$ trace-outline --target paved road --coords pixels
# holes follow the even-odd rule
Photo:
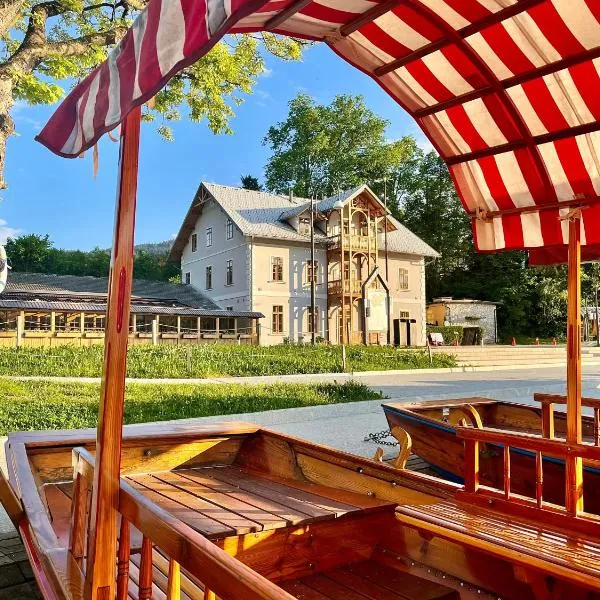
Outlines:
[[[553,367],[525,370],[432,374],[421,374],[394,376],[382,375],[361,377],[360,381],[384,393],[387,397],[402,401],[456,398],[472,396],[484,396],[496,399],[532,403],[533,392],[565,393],[565,367]],[[387,426],[381,407],[381,401],[366,401],[347,404],[289,409],[224,417],[206,417],[202,421],[235,420],[246,420],[357,454],[371,456],[374,452],[375,444],[363,441],[366,434],[385,430]],[[600,396],[600,366],[588,366],[584,368],[583,395]]]

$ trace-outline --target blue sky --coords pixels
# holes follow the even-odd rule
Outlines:
[[[140,162],[136,243],[161,241],[173,237],[177,232],[195,191],[202,180],[237,185],[241,174],[262,175],[269,153],[262,140],[269,126],[285,118],[289,101],[300,91],[310,94],[320,102],[328,102],[338,93],[364,94],[369,108],[390,121],[388,137],[394,139],[410,133],[424,140],[411,118],[370,79],[348,65],[322,45],[309,48],[301,62],[287,63],[268,57],[268,74],[261,77],[254,92],[237,111],[232,123],[233,135],[213,135],[204,123],[191,123],[184,118],[174,126],[175,141],[171,143],[162,141],[152,124],[143,124]],[[0,242],[8,235],[19,233],[49,234],[56,247],[87,250],[96,247],[109,247],[111,243],[116,181],[117,145],[105,136],[99,145],[100,167],[97,178],[93,179],[91,151],[82,159],[67,160],[55,156],[33,139],[52,112],[52,107],[29,107],[19,102],[14,112],[18,136],[9,140],[5,175],[10,188],[0,193]]]

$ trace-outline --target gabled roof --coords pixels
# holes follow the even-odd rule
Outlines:
[[[70,297],[74,299],[84,297],[88,300],[95,296],[99,302],[105,302],[108,286],[108,278],[101,277],[61,275],[11,272],[5,290],[0,297],[4,297],[17,295],[22,296],[57,297],[65,298]],[[132,287],[132,302],[136,304],[143,300],[152,300],[159,304],[174,306],[185,306],[198,309],[213,310],[220,310],[219,306],[189,285],[157,281],[134,279]]]
[[[184,249],[200,215],[204,204],[202,197],[203,193],[207,193],[209,198],[218,203],[242,234],[259,238],[309,243],[310,236],[299,232],[291,226],[288,220],[311,208],[309,199],[256,191],[211,183],[202,183],[194,198],[171,250],[170,259],[180,261]],[[389,221],[396,230],[388,232],[388,248],[390,252],[431,257],[438,257],[438,253],[395,219],[389,215]],[[370,195],[373,200],[383,206],[377,195],[365,184],[320,201],[316,206],[317,210],[322,213],[328,213],[340,200],[344,203],[364,192]],[[318,244],[328,244],[328,239],[319,229],[315,229],[315,239]],[[383,248],[383,233],[380,237],[380,248]]]
[[[185,218],[171,250],[170,259],[179,261],[192,231],[202,211],[203,203],[200,199],[203,191],[207,192],[212,199],[219,204],[243,235],[271,239],[305,242],[310,241],[310,236],[302,234],[295,230],[281,215],[287,211],[296,211],[310,204],[310,200],[305,198],[299,198],[210,183],[202,183]],[[321,244],[326,243],[326,237],[317,230],[315,235],[316,243]]]

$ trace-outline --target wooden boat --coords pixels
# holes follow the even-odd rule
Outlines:
[[[468,493],[464,487],[361,458],[245,423],[204,426],[173,423],[125,427],[118,495],[119,539],[116,554],[108,562],[118,598],[253,599],[285,599],[396,600],[498,598],[600,598],[600,522],[582,517],[575,519],[545,510],[533,515],[488,505],[488,497]],[[13,433],[6,444],[10,483],[1,485],[2,500],[19,528],[44,598],[84,598],[93,586],[90,550],[93,527],[90,499],[96,458],[95,430]]]
[[[102,388],[98,426],[96,431],[14,433],[7,442],[9,481],[0,480],[0,498],[22,535],[42,594],[47,599],[123,600],[127,598],[229,600],[302,599],[386,600],[443,598],[600,599],[600,519],[584,510],[583,462],[600,461],[600,448],[583,441],[581,420],[580,265],[583,244],[586,258],[600,257],[598,198],[597,138],[578,141],[600,127],[595,111],[579,109],[590,98],[600,37],[590,0],[567,6],[557,0],[522,0],[518,2],[438,2],[386,0],[381,2],[232,0],[185,1],[152,0],[105,62],[78,83],[37,138],[60,156],[75,157],[94,146],[103,134],[121,125],[119,177],[107,305]],[[326,42],[341,56],[371,76],[416,118],[449,166],[476,234],[478,250],[526,249],[535,260],[569,257],[568,347],[566,441],[515,431],[457,426],[456,435],[464,445],[463,486],[404,471],[407,435],[395,466],[356,457],[247,424],[196,427],[171,423],[122,429],[132,275],[141,109],[175,75],[204,56],[225,33],[273,32]],[[549,115],[572,105],[580,112],[559,125],[530,121],[515,107],[524,94],[508,94],[507,88],[532,81],[542,89],[555,72],[576,68],[582,71],[556,93],[543,96]],[[504,32],[493,39],[517,35],[520,45],[531,39],[531,55],[546,32],[544,57],[535,57],[527,71],[502,65],[491,49],[482,53],[468,40],[494,27]],[[530,452],[535,456],[535,497],[526,497],[511,487],[511,453]],[[543,477],[548,457],[564,460],[565,507],[548,500]],[[502,487],[487,484],[480,471],[482,445],[503,447]],[[349,265],[357,256],[351,242],[342,252]],[[336,206],[342,228],[352,224]],[[557,40],[565,40],[558,51],[547,52]],[[552,180],[548,167],[561,166]],[[365,304],[363,318],[374,318]],[[555,152],[552,143],[568,145]]]
[[[428,463],[441,475],[454,481],[463,482],[465,469],[464,442],[456,433],[460,423],[465,423],[475,428],[492,428],[503,431],[539,436],[546,439],[565,439],[567,430],[567,414],[553,409],[567,402],[564,396],[549,394],[534,394],[534,400],[540,405],[532,406],[478,397],[439,401],[426,401],[414,403],[384,403],[383,408],[390,428],[398,436],[402,436],[400,429],[411,437],[412,451]],[[514,450],[510,456],[510,474],[512,491],[535,499],[536,488],[535,467],[535,452]],[[549,455],[544,457],[543,464],[545,496],[548,501],[565,506],[565,460]],[[483,484],[497,487],[503,485],[504,454],[501,445],[487,444],[480,454],[480,480]],[[600,464],[592,460],[584,461],[583,482],[586,499],[586,511],[600,515]],[[591,398],[582,398],[582,405],[594,409],[594,416],[581,416],[583,442],[598,447],[600,400]]]

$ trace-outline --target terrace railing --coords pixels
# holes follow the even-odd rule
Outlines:
[[[153,598],[158,586],[162,591],[158,594],[168,600],[179,600],[190,586],[195,588],[191,597],[196,597],[202,592],[204,600],[239,600],[293,600],[293,596],[234,558],[159,506],[121,479],[119,497],[120,527],[118,553],[115,558],[116,588],[116,600],[127,600],[130,596],[145,600]],[[86,590],[91,590],[90,572],[86,572],[87,541],[90,523],[90,500],[94,466],[94,457],[82,447],[73,450],[74,484],[69,548],[83,578],[88,578]]]

